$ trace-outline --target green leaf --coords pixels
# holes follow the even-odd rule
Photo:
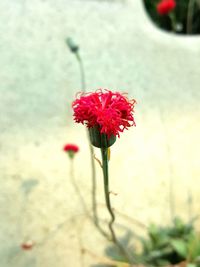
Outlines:
[[[158,261],[157,259],[157,264],[160,266],[169,266],[170,264],[170,262],[164,259],[159,259]]]
[[[188,260],[191,261],[199,262],[200,250],[200,239],[199,235],[195,234],[191,235],[188,241],[187,248],[188,246]]]
[[[187,258],[187,244],[184,240],[180,239],[172,239],[171,242],[170,242],[175,251],[181,256],[185,258]]]
[[[186,267],[197,267],[197,265],[192,263],[190,263],[186,265],[188,266]]]

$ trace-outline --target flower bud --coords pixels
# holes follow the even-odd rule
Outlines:
[[[77,53],[79,49],[79,46],[76,44],[74,42],[71,38],[67,38],[66,41],[67,44],[72,53]]]
[[[101,133],[100,131],[100,127],[96,126],[89,128],[89,133],[91,144],[96,147],[101,148],[107,148],[111,146],[115,143],[116,139],[116,136],[112,135],[109,138],[105,133]]]

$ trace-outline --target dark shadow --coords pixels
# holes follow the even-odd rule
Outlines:
[[[157,11],[157,4],[164,0],[156,1],[143,0],[144,8],[145,9],[147,14],[154,25],[164,31],[165,31],[181,35],[199,35],[200,33],[200,6],[199,6],[196,1],[189,9],[189,2],[193,0],[174,0],[176,1],[176,5],[174,9],[170,12],[168,14],[162,15]],[[191,14],[190,19],[191,20],[189,24],[190,30],[188,30],[188,10]]]

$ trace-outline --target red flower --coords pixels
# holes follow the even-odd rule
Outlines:
[[[77,99],[72,103],[72,105],[74,112],[74,120],[78,123],[85,123],[89,129],[90,128],[96,126],[100,127],[100,132],[105,134],[109,137],[112,135],[119,137],[119,133],[122,132],[129,127],[135,125],[133,114],[133,109],[136,102],[135,100],[129,100],[124,94],[117,92],[112,92],[108,90],[101,90],[101,89],[93,93],[81,93]]]
[[[77,153],[79,151],[79,147],[77,145],[73,144],[66,144],[63,149],[65,152],[72,152]]]
[[[174,0],[163,0],[157,4],[157,12],[161,15],[166,15],[174,9],[176,5],[176,1]]]

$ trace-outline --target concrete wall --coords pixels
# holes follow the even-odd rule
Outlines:
[[[77,62],[66,46],[65,41],[67,36],[73,37],[80,45],[86,71],[88,91],[104,88],[129,92],[130,97],[137,99],[136,116],[137,127],[123,134],[112,149],[111,172],[111,189],[119,194],[112,198],[113,206],[118,210],[146,224],[152,221],[169,223],[171,219],[169,205],[169,188],[172,181],[175,195],[175,213],[187,219],[190,212],[187,205],[188,191],[193,195],[192,213],[196,215],[199,211],[199,153],[200,149],[199,138],[200,62],[200,38],[175,36],[160,31],[153,26],[146,15],[140,1],[78,1],[60,0],[10,1],[2,0],[0,4],[0,62],[1,66],[0,77],[0,123],[1,127],[0,138],[1,185],[0,190],[0,249],[1,267],[47,267],[80,266],[81,262],[88,266],[98,260],[86,254],[81,260],[80,247],[87,248],[100,256],[106,243],[86,218],[70,180],[68,159],[62,150],[63,144],[73,142],[80,146],[80,153],[76,156],[75,175],[86,203],[90,206],[91,179],[88,146],[84,127],[73,124],[70,104],[80,87],[79,71]],[[101,173],[98,169],[98,203],[104,203]],[[34,249],[30,251],[21,251],[20,244],[28,240],[34,241]],[[98,207],[103,218],[108,218],[101,205]],[[124,225],[128,225],[126,221],[118,221]]]

